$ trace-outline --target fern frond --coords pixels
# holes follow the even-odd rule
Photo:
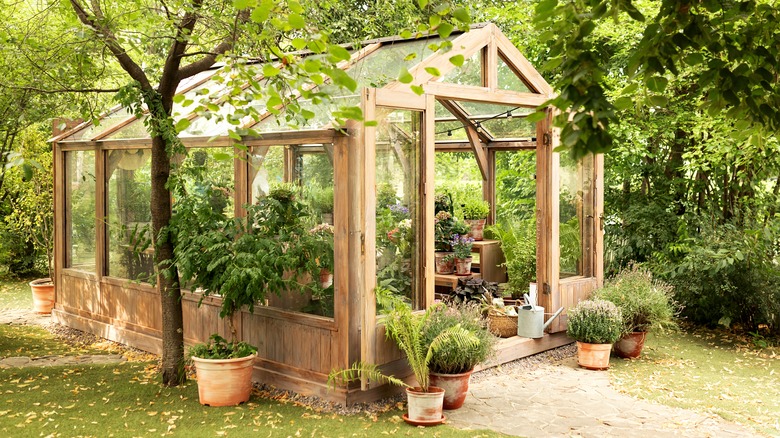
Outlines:
[[[377,365],[367,363],[358,361],[354,363],[348,368],[341,370],[332,370],[328,377],[327,385],[329,389],[334,389],[339,385],[344,385],[354,381],[357,381],[364,377],[372,381],[389,383],[397,386],[410,387],[404,381],[391,375],[387,375],[383,374]]]

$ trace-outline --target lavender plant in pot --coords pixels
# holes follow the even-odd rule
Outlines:
[[[471,267],[472,259],[471,252],[474,240],[473,238],[465,235],[454,234],[450,243],[452,249],[454,254],[456,275],[462,276],[471,275]]]
[[[623,323],[621,337],[615,342],[613,350],[620,358],[635,358],[640,356],[648,332],[652,330],[662,330],[676,327],[675,318],[681,308],[673,298],[673,286],[653,278],[651,272],[637,265],[632,265],[621,271],[602,288],[594,292],[594,298],[600,298],[614,303],[621,311]]]
[[[623,321],[620,309],[611,302],[599,299],[583,300],[568,312],[568,322],[567,335],[577,341],[578,363],[583,368],[594,370],[604,370],[609,368],[609,358],[612,345],[621,335]]]

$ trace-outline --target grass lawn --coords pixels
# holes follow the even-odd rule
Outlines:
[[[52,355],[108,354],[109,350],[93,347],[75,347],[64,343],[48,331],[38,326],[0,324],[0,358],[19,356],[38,357]]]
[[[162,388],[158,383],[157,371],[152,363],[130,362],[118,365],[65,368],[61,367],[0,370],[0,436],[28,437],[39,436],[90,436],[113,437],[157,436],[213,437],[218,436],[299,437],[373,437],[385,435],[400,436],[463,437],[496,437],[504,435],[487,431],[461,431],[446,425],[424,429],[408,426],[399,418],[404,412],[393,406],[384,414],[345,416],[317,412],[288,402],[253,396],[249,403],[235,407],[203,407],[198,402],[196,382],[192,381],[179,388]]]
[[[33,309],[32,294],[29,284],[28,284],[31,279],[25,280],[10,280],[4,279],[0,281],[0,309]]]
[[[650,335],[641,358],[634,360],[612,359],[610,373],[613,385],[623,392],[667,405],[716,414],[728,420],[746,425],[771,436],[780,436],[780,347],[759,349],[754,346],[752,340],[723,331],[702,329],[698,328],[674,333]]]

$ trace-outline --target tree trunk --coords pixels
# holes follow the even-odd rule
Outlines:
[[[181,294],[176,266],[171,263],[174,256],[174,249],[172,240],[164,234],[170,222],[171,216],[171,194],[167,184],[170,173],[170,159],[166,151],[166,143],[161,135],[153,136],[152,149],[151,213],[155,243],[155,257],[158,267],[158,285],[161,297],[163,354],[162,361],[162,370],[163,384],[167,386],[175,386],[185,381],[183,346],[183,320]]]

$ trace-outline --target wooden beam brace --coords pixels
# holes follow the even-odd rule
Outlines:
[[[471,146],[476,158],[484,182],[488,180],[488,165],[487,156],[484,147],[479,138],[479,135],[474,127],[470,125],[466,125],[466,130]]]

